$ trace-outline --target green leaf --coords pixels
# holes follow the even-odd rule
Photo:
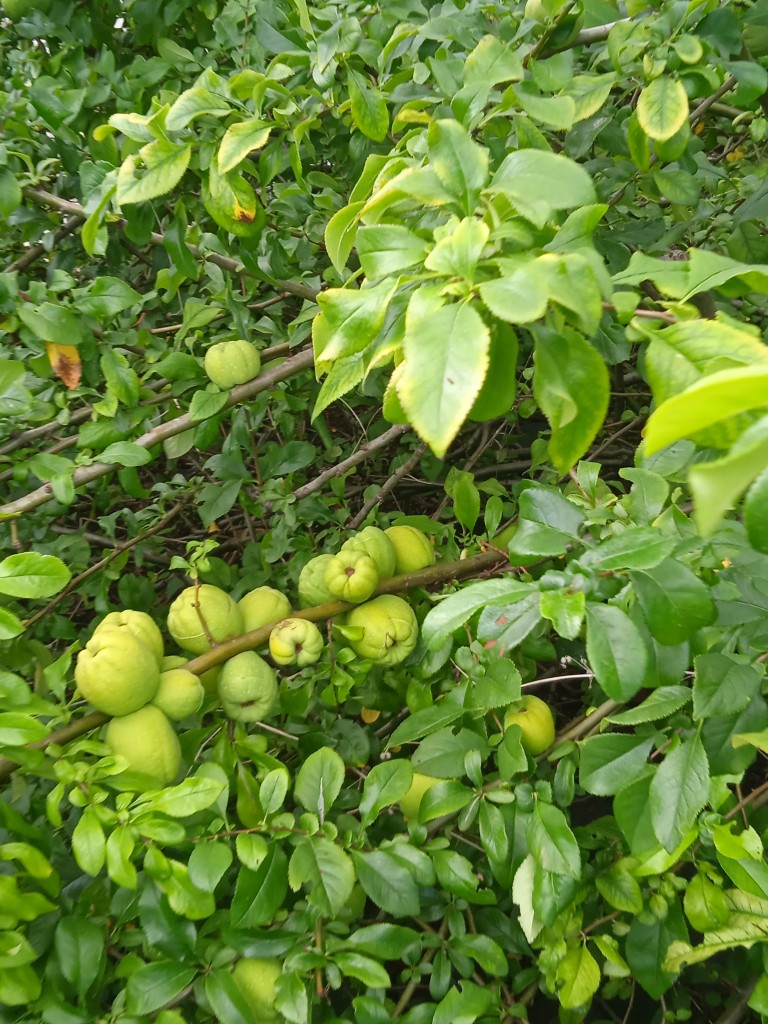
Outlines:
[[[340,952],[333,955],[332,959],[344,976],[354,978],[369,987],[378,988],[388,988],[391,984],[391,980],[385,968],[377,961],[355,952]]]
[[[578,844],[562,811],[552,805],[539,800],[535,804],[532,816],[526,832],[526,837],[529,849],[534,859],[545,871],[555,874],[577,879],[581,876],[581,858]]]
[[[659,77],[642,89],[637,104],[636,111],[641,127],[650,138],[659,141],[664,141],[672,137],[683,125],[688,117],[689,109],[688,96],[682,83],[667,77]]]
[[[467,57],[464,63],[463,74],[465,84],[487,89],[502,82],[519,80],[523,78],[524,72],[522,63],[516,52],[508,47],[494,35],[484,35]]]
[[[471,584],[441,600],[427,614],[422,625],[422,637],[430,650],[437,650],[454,631],[462,625],[479,609],[488,604],[501,604],[515,596],[521,596],[529,591],[529,585],[516,580],[494,579]]]
[[[579,635],[586,610],[586,599],[584,593],[579,591],[572,592],[566,589],[545,591],[540,595],[540,614],[551,621],[556,632],[563,638],[573,640]]]
[[[85,1000],[86,995],[103,969],[106,953],[106,934],[103,925],[80,917],[68,916],[63,918],[58,922],[54,935],[54,941],[58,963],[64,977],[76,990],[81,1001]]]
[[[185,779],[180,785],[167,788],[157,794],[148,794],[140,798],[142,809],[150,810],[177,818],[187,817],[213,806],[226,787],[221,780],[203,776]]]
[[[104,831],[93,806],[87,806],[75,826],[72,837],[72,846],[75,860],[80,868],[87,874],[93,876],[98,875],[105,863],[106,852]]]
[[[308,756],[296,775],[294,790],[296,800],[307,810],[317,814],[321,822],[336,800],[341,790],[345,774],[344,762],[337,752],[329,747],[322,747]]]
[[[211,841],[197,843],[190,855],[188,865],[190,881],[199,889],[205,892],[213,892],[221,879],[232,864],[233,858],[232,849],[224,842]]]
[[[360,883],[367,895],[379,908],[396,917],[405,917],[418,915],[420,908],[418,889],[412,874],[402,862],[385,849],[369,852],[352,851],[352,856]]]
[[[413,775],[410,762],[403,758],[397,758],[374,766],[366,777],[359,806],[361,827],[365,828],[374,820],[382,809],[396,803],[407,793],[410,787]]]
[[[347,72],[347,83],[350,97],[352,118],[355,125],[363,134],[377,142],[383,141],[386,137],[389,127],[389,115],[385,98],[380,90],[370,84],[362,74],[348,67]]]
[[[268,141],[272,128],[268,123],[258,118],[255,118],[235,123],[229,126],[220,143],[217,155],[218,171],[223,174],[235,169],[252,152],[263,148]]]
[[[191,157],[192,145],[177,145],[164,140],[157,140],[141,148],[137,155],[129,155],[123,162],[118,172],[116,197],[119,205],[127,205],[142,202],[164,195],[172,190],[180,181],[187,169]]]
[[[9,168],[4,168],[0,173],[0,217],[7,218],[21,205],[23,197],[21,187],[15,174]]]
[[[633,976],[652,999],[657,1000],[667,991],[676,979],[676,974],[665,970],[666,953],[674,941],[687,941],[687,930],[679,902],[675,901],[670,906],[665,919],[648,922],[643,918],[635,917],[626,940],[625,954]]]
[[[704,719],[740,713],[759,691],[763,675],[756,668],[737,656],[720,653],[698,655],[694,660],[693,711],[695,719]]]
[[[467,216],[473,213],[478,202],[481,190],[486,183],[488,171],[488,151],[474,143],[462,125],[453,120],[435,120],[429,127],[427,135],[430,166],[443,186]]]
[[[352,249],[355,244],[360,214],[365,204],[362,200],[343,207],[332,216],[326,225],[324,239],[329,258],[337,271],[340,275],[345,267]],[[407,229],[396,227],[401,231],[407,231]]]
[[[342,356],[363,351],[376,338],[384,324],[389,305],[397,287],[387,280],[378,285],[362,288],[329,289],[319,294],[318,300],[327,328],[327,335],[322,346],[315,349],[315,361],[318,372],[326,372],[333,361]]]
[[[248,928],[271,923],[275,914],[283,904],[288,890],[287,857],[276,842],[269,845],[269,852],[256,872],[244,866],[239,871],[231,904],[232,925],[236,928]]]
[[[432,1020],[432,1024],[472,1024],[492,1006],[493,997],[488,988],[479,986],[467,981],[463,981],[461,990],[455,987],[451,988],[440,1002],[435,1010]]]
[[[597,876],[595,880],[597,889],[609,905],[615,909],[632,914],[640,914],[643,909],[643,900],[642,891],[638,882],[627,869],[626,864],[622,862],[618,862]]]
[[[33,552],[26,552],[8,556],[0,562],[0,593],[17,598],[39,598],[52,596],[62,590],[71,579],[71,572],[60,559],[52,555],[46,555]]]
[[[630,726],[667,718],[686,704],[691,700],[692,693],[689,687],[680,685],[662,686],[655,690],[640,704],[633,708],[608,717],[605,722],[625,726]]]
[[[764,942],[768,925],[768,900],[737,889],[724,892],[726,905],[731,914],[725,926],[707,932],[701,944],[694,947],[686,942],[678,941],[669,946],[664,964],[665,970],[677,972],[692,964],[700,963],[725,950],[742,946],[750,947],[756,942]]]
[[[253,1024],[253,1010],[229,970],[219,969],[211,972],[205,978],[205,996],[220,1024]]]
[[[584,514],[571,502],[555,490],[536,485],[522,491],[519,501],[519,512],[520,524],[509,545],[511,564],[526,564],[545,555],[555,555],[564,553],[578,537],[580,527],[584,520]]]
[[[538,215],[550,216],[554,211],[573,208],[596,203],[596,194],[591,177],[583,167],[563,155],[536,149],[519,149],[506,157],[496,172],[489,186],[489,192],[506,194],[514,204],[518,204],[524,215],[532,206]]]
[[[62,345],[78,345],[82,339],[80,324],[77,318],[71,310],[61,305],[49,302],[44,302],[37,306],[27,303],[19,306],[17,312],[20,319],[37,337],[44,341]]]
[[[578,122],[593,117],[603,106],[610,95],[611,91],[617,80],[617,75],[611,72],[603,74],[593,74],[575,75],[562,89],[561,94],[570,97],[574,102],[574,121]]]
[[[383,960],[395,960],[401,958],[403,953],[411,946],[420,945],[422,938],[420,934],[412,928],[386,923],[380,923],[362,927],[351,933],[345,941],[345,946],[350,946],[363,953],[378,957]]]
[[[389,748],[423,738],[453,723],[463,716],[464,708],[460,705],[447,701],[443,701],[436,705],[425,708],[412,713],[395,729],[387,743]]]
[[[290,860],[288,875],[291,887],[294,891],[307,884],[309,902],[324,915],[335,918],[348,903],[355,881],[355,871],[350,856],[328,839],[314,836],[306,839],[296,847]]]
[[[642,774],[645,768],[648,754],[653,746],[653,738],[630,735],[606,734],[589,738],[580,744],[579,784],[587,792],[599,796],[614,795],[629,785]]]
[[[145,465],[152,461],[152,456],[146,448],[130,442],[116,442],[107,447],[99,456],[100,461],[109,464],[114,464],[133,467]]]
[[[457,781],[445,780],[430,788],[424,795],[419,806],[418,821],[423,824],[448,815],[453,814],[462,809],[470,803],[473,797],[473,791]]]
[[[444,305],[431,293],[416,291],[410,301],[407,309],[404,345],[404,358],[397,384],[397,392],[410,422],[438,457],[443,457],[470,411],[483,383],[489,363],[490,333],[477,312],[467,303],[450,303]]]
[[[748,491],[744,505],[744,522],[750,544],[757,550],[765,554],[768,550],[768,533],[766,527],[768,504],[768,444],[761,449],[760,462],[766,462],[766,468],[761,471]],[[753,460],[751,469],[755,468]]]
[[[560,474],[566,474],[587,450],[601,427],[607,412],[610,395],[610,385],[607,367],[598,352],[578,333],[566,328],[556,331],[539,328],[536,332],[534,390],[536,400],[550,423],[552,434],[548,448],[551,460]]]
[[[682,743],[666,756],[653,778],[650,791],[650,808],[654,832],[664,847],[670,852],[681,841],[685,832],[689,829],[708,800],[710,776],[708,760],[700,739],[696,737]]]
[[[165,126],[167,130],[172,132],[180,130],[186,127],[196,119],[204,115],[224,116],[230,112],[230,105],[225,99],[199,86],[196,86],[186,90],[177,98],[168,111],[165,121]]]
[[[541,318],[545,313],[549,299],[551,279],[550,267],[540,259],[525,261],[516,269],[500,277],[480,284],[478,290],[484,303],[493,314],[503,320],[515,324],[530,323]]]
[[[134,971],[128,979],[126,989],[126,1004],[128,1012],[141,1015],[155,1012],[177,997],[184,988],[191,983],[197,973],[197,968],[167,961],[147,964]]]
[[[363,271],[368,279],[374,279],[393,274],[422,262],[429,249],[428,243],[410,230],[400,225],[386,224],[362,226],[358,229],[355,239],[355,244]],[[347,207],[341,212],[354,217],[352,223],[356,222],[356,211],[354,207]],[[350,250],[347,250],[340,265],[343,269]],[[330,222],[326,234],[326,243],[331,227]]]
[[[578,562],[582,567],[604,572],[612,572],[623,569],[652,569],[670,555],[675,546],[675,539],[663,536],[656,528],[630,526],[620,533],[610,537],[581,556]]]
[[[598,965],[585,943],[569,948],[557,966],[558,997],[561,1005],[564,1009],[575,1009],[589,1002],[599,987],[601,974]]]
[[[666,559],[651,570],[631,572],[631,579],[650,632],[660,643],[671,646],[690,639],[698,629],[711,623],[715,617],[716,611],[708,586],[687,567],[674,559]]]
[[[618,607],[589,602],[586,609],[587,628],[586,635],[586,645],[588,661],[600,685],[609,697],[618,702],[625,702],[635,695],[645,682],[648,657],[648,651],[642,635],[630,618]]]
[[[490,234],[488,227],[480,220],[473,218],[466,218],[457,224],[449,234],[443,235],[424,261],[425,267],[429,270],[446,275],[459,277],[471,284],[474,282],[476,267]]]
[[[0,415],[10,417],[22,415],[31,407],[32,396],[23,383],[25,375],[25,369],[22,363],[10,360],[0,360]]]
[[[79,312],[105,320],[111,319],[121,312],[143,303],[143,299],[141,295],[126,283],[116,278],[104,276],[96,279],[91,286],[76,293],[77,299],[77,307]]]
[[[219,172],[217,162],[212,162],[209,167],[209,173],[203,189],[203,203],[208,213],[222,228],[240,237],[248,238],[257,236],[261,233],[265,219],[265,215],[251,185],[242,173],[236,170],[224,174]]]

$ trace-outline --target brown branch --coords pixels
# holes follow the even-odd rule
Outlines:
[[[417,466],[427,447],[426,442],[420,442],[411,455],[385,482],[373,497],[366,501],[358,512],[347,524],[347,529],[357,529],[376,505],[380,503],[395,487],[400,480]]]
[[[308,350],[265,370],[256,379],[232,389],[222,411],[229,409],[271,388],[276,384],[310,367],[313,362],[313,353]],[[197,425],[188,412],[181,416],[160,425],[146,432],[132,443],[142,448],[148,449]],[[0,519],[17,516],[41,506],[53,498],[51,483],[47,483],[22,497],[0,507]],[[115,471],[119,466],[98,462],[81,467],[72,474],[75,488],[80,487]]]
[[[411,428],[406,425],[397,425],[376,438],[360,446],[351,456],[334,466],[328,468],[311,481],[295,490],[293,494],[296,500],[300,500],[320,490],[327,481],[340,476],[348,470],[363,462],[369,454],[388,445],[402,436]]]
[[[738,83],[736,76],[730,76],[714,93],[704,99],[693,111],[689,116],[689,123],[693,126],[702,118],[703,114],[725,94],[735,87]]]
[[[49,206],[82,220],[87,219],[88,215],[79,203],[64,199],[43,189],[26,187],[23,191],[25,197],[38,205]],[[261,275],[249,270],[238,260],[213,252],[204,252],[197,246],[187,243],[187,247],[192,254],[231,273],[249,276],[261,281],[266,280]],[[282,291],[309,301],[314,301],[319,290],[301,281],[281,281],[276,284]],[[163,247],[165,239],[161,233],[152,232],[149,239],[152,245]],[[124,227],[125,222],[121,220],[113,223],[120,228]]]
[[[374,595],[399,593],[408,590],[439,585],[480,574],[503,563],[497,550],[489,549],[469,558],[449,563],[437,564],[413,573],[405,574],[381,581]],[[254,649],[267,643],[274,622],[222,644],[190,661],[183,667],[198,675],[240,653]],[[44,749],[53,744],[63,745],[104,724],[110,717],[100,712],[94,712],[68,724],[29,746],[36,749]],[[324,605],[293,612],[293,616],[315,622],[324,621],[356,606],[343,602],[331,602]],[[8,758],[0,758],[0,782],[5,781],[19,766]]]
[[[25,269],[50,250],[42,243],[37,243],[29,248],[6,268],[6,272],[19,271]],[[53,246],[76,229],[81,222],[82,218],[78,216],[72,216],[58,229],[53,233]]]

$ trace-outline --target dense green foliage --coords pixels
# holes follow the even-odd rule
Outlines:
[[[768,181],[760,151],[768,130],[768,1],[501,0],[167,0],[6,0],[0,30],[0,496],[0,1024],[252,1024],[254,1019],[332,1024],[652,1021],[768,1019],[767,779],[768,447],[766,324]],[[166,617],[175,597],[203,582],[239,598],[257,587],[276,587],[319,628],[301,664],[267,668],[269,624],[215,646],[182,640],[207,692],[200,710],[175,723],[184,769],[168,787],[123,773],[134,746],[170,777],[179,754],[156,707],[139,745],[124,719],[109,728],[75,687],[75,658],[104,616],[121,608],[150,612],[176,655]],[[390,580],[357,541],[310,577],[301,570],[318,554],[335,555],[360,526],[398,524],[425,531]],[[398,595],[398,638],[365,636],[366,611],[324,602],[327,565],[340,571],[329,596]],[[507,711],[526,692],[547,699],[556,716],[556,742],[536,758]],[[253,695],[239,673],[258,649],[270,690]],[[215,676],[224,662],[229,698],[222,709]],[[356,566],[366,586],[352,594],[343,575]],[[139,664],[124,644],[125,679]]]

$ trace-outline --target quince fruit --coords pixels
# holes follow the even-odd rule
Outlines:
[[[301,607],[313,607],[333,601],[334,597],[325,585],[325,573],[328,566],[335,556],[328,554],[323,554],[313,557],[303,568],[299,576],[298,588]]]
[[[252,1014],[253,1024],[275,1024],[283,1018],[275,1008],[276,990],[276,983],[282,972],[282,966],[276,958],[265,959],[243,958],[238,962],[233,971],[233,978],[246,1001]]]
[[[217,695],[217,686],[221,671],[221,666],[215,666],[198,676],[206,695]],[[175,655],[164,657],[161,666],[161,674],[172,669],[182,668],[187,664],[188,659],[182,656]]]
[[[153,651],[159,665],[164,657],[164,644],[162,635],[159,628],[151,617],[144,612],[132,610],[124,610],[122,611],[109,613],[97,627],[94,633],[109,629],[125,630],[134,635]]]
[[[204,360],[204,369],[210,380],[222,389],[228,389],[247,382],[258,376],[261,366],[261,360],[259,352],[255,345],[245,340],[219,342],[207,350]]]
[[[536,756],[550,748],[555,738],[555,726],[553,714],[548,704],[539,698],[532,695],[525,695],[507,709],[504,719],[504,728],[514,725],[518,725],[522,732],[521,744],[526,753]]]
[[[97,709],[110,715],[127,715],[140,709],[152,699],[158,689],[160,672],[157,660],[152,650],[132,633],[124,629],[107,629],[96,631],[78,656],[74,673],[77,686],[84,697]]]
[[[178,595],[171,605],[168,613],[167,626],[169,632],[180,648],[194,654],[201,654],[211,649],[212,644],[218,644],[243,633],[243,617],[237,605],[229,595],[215,586],[203,584],[198,587],[192,586],[187,588]]]
[[[205,696],[205,690],[199,677],[183,668],[174,668],[161,673],[159,687],[151,703],[160,709],[169,719],[180,721],[199,711]]]
[[[52,0],[3,0],[2,7],[7,18],[12,22],[16,22],[26,15],[38,10],[43,13],[47,13],[51,6]]]
[[[394,575],[396,566],[396,554],[392,543],[384,531],[374,526],[368,526],[346,541],[341,547],[341,551],[350,550],[359,550],[370,556],[376,564],[380,579],[386,579]]]
[[[388,666],[396,665],[405,660],[415,648],[418,640],[418,624],[415,614],[406,601],[394,595],[382,595],[349,611],[345,624],[350,627],[362,627],[361,639],[348,641],[349,645],[360,657]]]
[[[113,754],[121,756],[128,762],[128,770],[145,777],[142,789],[162,788],[175,780],[181,767],[181,752],[178,738],[165,714],[152,703],[138,710],[123,716],[113,718],[107,726],[105,740]]]
[[[354,603],[364,602],[371,596],[379,581],[379,575],[375,561],[361,550],[341,550],[327,565],[324,579],[326,587],[334,598]]]
[[[235,656],[227,661],[223,667],[218,685],[218,691],[226,715],[233,720],[243,722],[255,722],[263,720],[272,710],[277,700],[278,688],[275,672],[257,653],[249,651]]]
[[[421,802],[426,792],[431,788],[444,780],[414,771],[410,788],[404,797],[400,799],[399,804],[401,811],[406,818],[418,821]]]
[[[323,635],[314,623],[302,618],[286,618],[275,626],[269,637],[269,651],[273,661],[281,666],[296,665],[302,667],[316,663],[320,658],[324,645]]]
[[[402,525],[388,528],[385,532],[394,547],[396,556],[396,571],[398,575],[417,571],[432,565],[435,561],[435,555],[434,548],[425,534],[412,526]]]
[[[265,586],[254,589],[244,596],[238,603],[243,619],[245,632],[254,630],[266,625],[273,624],[290,615],[291,605],[287,597],[280,592],[272,588]]]

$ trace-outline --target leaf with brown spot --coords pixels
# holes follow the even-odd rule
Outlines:
[[[76,389],[81,379],[82,371],[81,362],[77,348],[70,345],[63,345],[50,342],[46,342],[46,350],[50,364],[55,374],[65,385],[69,390]]]

